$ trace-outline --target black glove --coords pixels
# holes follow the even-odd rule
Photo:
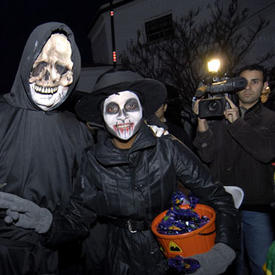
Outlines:
[[[16,195],[4,192],[0,192],[0,209],[7,209],[6,213],[6,217],[4,219],[7,224],[13,224],[20,227],[27,229],[34,229],[38,233],[46,233],[49,229],[52,223],[53,218],[51,213],[48,209],[39,207],[38,205],[31,201],[21,198]]]

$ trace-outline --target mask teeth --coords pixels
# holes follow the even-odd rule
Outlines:
[[[117,132],[118,136],[123,137],[129,136],[132,135],[133,130],[134,126],[134,124],[132,123],[126,123],[124,124],[118,124],[114,126],[114,130]]]
[[[36,85],[34,87],[35,92],[42,94],[53,94],[57,92],[58,88],[59,87],[44,87]]]

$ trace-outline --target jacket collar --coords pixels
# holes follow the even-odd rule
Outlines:
[[[258,102],[246,111],[244,115],[244,118],[247,118],[257,114],[262,110],[262,104],[259,100]]]
[[[123,150],[116,148],[113,144],[110,136],[106,132],[104,136],[103,134],[103,139],[99,141],[95,146],[95,158],[102,164],[107,166],[111,166],[121,164],[129,164],[131,161],[133,155],[137,152],[156,145],[156,138],[153,133],[151,129],[144,123],[143,123],[138,133],[135,141],[132,147],[128,150]]]

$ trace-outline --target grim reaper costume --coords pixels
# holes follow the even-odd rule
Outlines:
[[[31,34],[26,44],[12,88],[10,93],[3,96],[0,100],[0,177],[1,191],[11,193],[34,202],[41,207],[45,207],[52,212],[62,205],[66,205],[74,188],[74,181],[80,162],[80,153],[91,139],[86,126],[78,121],[72,113],[61,110],[60,106],[68,98],[79,78],[81,62],[79,51],[75,42],[73,32],[63,23],[52,22],[38,26]],[[60,258],[62,254],[51,248],[46,248],[40,244],[40,236],[37,232],[17,227],[12,224],[7,225],[3,219],[6,210],[2,209],[0,220],[0,274],[16,275],[21,274],[58,274],[57,267],[60,263]],[[65,248],[70,253],[74,252],[73,248]],[[75,259],[71,258],[66,264]]]

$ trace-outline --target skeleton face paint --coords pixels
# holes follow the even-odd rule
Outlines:
[[[40,54],[34,63],[29,79],[31,95],[33,102],[43,110],[48,110],[56,105],[63,100],[67,93],[69,86],[73,81],[73,74],[72,70],[73,64],[71,57],[72,51],[71,46],[65,35],[61,34],[53,34],[43,48]]]
[[[139,129],[142,117],[142,107],[140,103],[139,99],[135,93],[128,91],[124,91],[117,94],[114,94],[108,97],[104,102],[103,113],[103,117],[107,127],[108,131],[120,139],[127,140],[131,138]]]

